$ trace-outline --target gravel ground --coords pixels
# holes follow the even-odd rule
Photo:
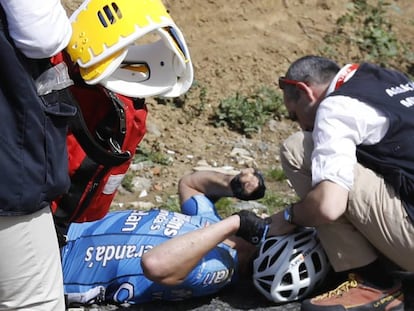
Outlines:
[[[104,306],[95,306],[88,308],[69,308],[68,311],[110,311],[114,310],[119,311],[300,311],[300,302],[296,302],[284,304],[277,304],[266,299],[254,286],[250,280],[240,280],[233,286],[224,289],[212,296],[202,297],[176,302],[158,301],[139,305],[119,306],[112,305]],[[330,272],[323,286],[317,291],[312,296],[333,288],[344,281],[347,275]]]
[[[290,303],[282,305],[277,305],[269,301],[255,289],[252,283],[247,281],[238,283],[236,286],[223,290],[218,294],[214,296],[196,298],[178,302],[167,302],[163,301],[155,302],[133,306],[123,306],[119,307],[113,306],[99,306],[88,308],[69,308],[68,311],[82,310],[89,311],[109,311],[113,310],[122,311],[204,311],[229,311],[244,310],[267,311],[300,311],[300,303]]]
[[[160,310],[158,311],[186,310],[213,311],[236,310],[279,311],[300,311],[300,303],[291,303],[278,306],[268,300],[255,289],[251,282],[245,282],[240,282],[237,286],[224,290],[219,294],[213,297],[206,297],[173,303],[160,302],[137,306],[136,306],[127,310],[145,311]]]
[[[239,281],[237,285],[225,289],[213,296],[196,298],[178,302],[172,302],[160,301],[132,306],[116,306],[112,305],[104,306],[93,306],[89,308],[69,308],[67,311],[165,311],[300,311],[300,303],[296,302],[279,305],[267,300],[262,294],[257,291],[253,284],[249,281]],[[404,292],[406,297],[405,306],[405,311],[414,311],[414,275],[410,275],[408,280],[403,281]],[[333,288],[343,281],[344,275],[338,274],[330,274],[328,280],[323,287],[316,294]]]

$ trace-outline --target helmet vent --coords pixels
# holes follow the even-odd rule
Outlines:
[[[285,250],[287,246],[287,244],[289,243],[285,242],[284,243],[270,258],[269,263],[269,267],[273,265],[281,256]]]
[[[261,280],[256,281],[258,282],[258,285],[266,291],[269,292],[271,290],[271,286],[269,285],[272,284],[268,282],[264,282]],[[270,282],[272,281],[271,279]]]
[[[299,276],[300,280],[303,280],[309,277],[308,271],[306,266],[305,263],[301,263],[299,266],[298,270],[299,272]]]
[[[257,272],[262,272],[266,270],[268,266],[269,257],[267,255],[267,258],[260,263],[260,265],[257,270],[259,271]]]
[[[281,280],[280,285],[285,286],[287,285],[290,286],[293,284],[293,280],[292,275],[291,273],[286,273]],[[283,297],[287,298],[291,296],[292,292],[292,290],[282,290],[281,292],[280,290],[280,295]]]
[[[307,240],[304,240],[300,241],[300,243],[296,244],[295,243],[295,247],[296,249],[300,249],[305,245],[309,243],[309,241]]]
[[[270,240],[265,241],[264,245],[262,247],[262,251],[263,253],[267,252],[269,248],[273,247],[274,244],[276,244],[276,240],[272,239],[268,239]]]
[[[301,239],[307,238],[308,241],[310,234],[310,233],[306,231],[301,231],[303,232],[298,232],[298,233],[294,238],[295,241],[303,240]]]
[[[290,273],[286,273],[283,277],[281,281],[281,284],[284,285],[291,285],[293,283],[292,274]]]
[[[112,2],[110,6],[106,5],[99,11],[97,13],[99,20],[104,27],[106,28],[110,25],[115,23],[118,20],[122,18],[122,14],[119,8],[116,4],[116,3]]]
[[[307,287],[304,287],[300,288],[298,292],[298,296],[300,296],[304,295],[307,289]]]
[[[311,257],[315,271],[315,273],[317,273],[321,271],[322,269],[322,265],[321,260],[318,254],[319,253],[313,253],[311,256]]]
[[[281,291],[280,293],[280,297],[281,296],[285,298],[289,298],[291,296],[292,292],[291,290],[287,291],[286,289],[285,291]]]
[[[270,237],[264,241],[253,264],[253,277],[254,285],[270,300],[276,302],[286,302],[300,300],[304,298],[312,292],[325,278],[330,269],[330,265],[326,255],[316,235],[316,230],[312,228],[304,228],[293,233],[282,236],[274,237]]]

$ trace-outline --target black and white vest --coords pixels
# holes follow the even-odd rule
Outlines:
[[[374,145],[357,145],[357,156],[358,162],[383,176],[385,181],[394,187],[395,191],[401,198],[411,219],[414,220],[414,82],[398,71],[387,69],[371,64],[363,63],[349,80],[329,96],[342,95],[352,97],[368,104],[382,111],[389,119],[389,130],[381,141]]]

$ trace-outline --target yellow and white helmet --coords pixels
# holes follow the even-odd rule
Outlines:
[[[87,84],[100,84],[113,91],[131,97],[146,97],[153,96],[176,97],[182,95],[190,88],[193,81],[193,68],[189,52],[182,33],[170,16],[160,0],[86,0],[71,16],[73,32],[71,40],[66,50],[73,61],[79,65],[81,75]],[[153,41],[149,43],[139,43],[138,39],[142,40],[143,37],[150,37]]]

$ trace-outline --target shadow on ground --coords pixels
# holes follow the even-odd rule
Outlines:
[[[276,305],[268,300],[256,290],[251,282],[247,281],[243,281],[232,287],[228,288],[213,296],[196,298],[178,302],[168,302],[162,301],[143,304],[137,306],[121,307],[117,310],[133,311],[186,311],[216,311],[239,310],[274,311],[300,311],[300,303],[292,303],[281,305]]]

